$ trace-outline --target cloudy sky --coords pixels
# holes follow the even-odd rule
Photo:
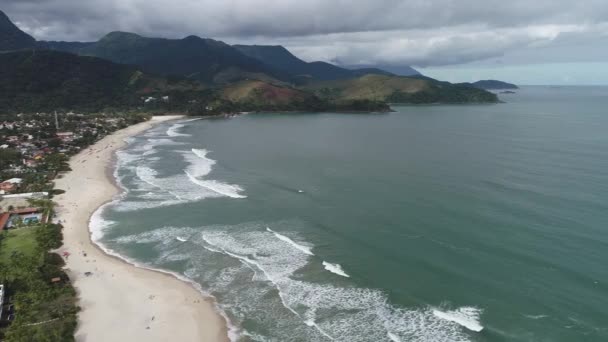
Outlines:
[[[428,75],[451,81],[468,81],[483,78],[498,78],[522,84],[608,84],[608,0],[305,0],[39,0],[1,0],[0,6],[22,29],[40,40],[96,40],[108,32],[117,30],[134,32],[148,36],[179,38],[192,34],[224,40],[229,43],[282,44],[306,61],[322,60],[344,65],[412,65]]]

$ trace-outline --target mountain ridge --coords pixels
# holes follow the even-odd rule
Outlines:
[[[3,49],[8,51],[34,47],[36,41],[33,37],[26,33],[16,26],[4,12],[0,10],[0,45]]]

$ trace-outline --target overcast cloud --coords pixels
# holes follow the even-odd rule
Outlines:
[[[608,46],[598,47],[608,36],[608,0],[515,0],[505,1],[481,0],[282,0],[1,0],[0,7],[24,30],[40,40],[96,40],[108,32],[116,30],[128,31],[150,36],[180,38],[192,34],[220,39],[233,43],[283,44],[303,59],[331,61],[342,64],[381,64],[425,66],[441,66],[483,61],[495,63],[548,63],[563,59],[562,52],[568,56],[567,62],[604,61],[608,59]],[[543,54],[548,49],[553,53]]]

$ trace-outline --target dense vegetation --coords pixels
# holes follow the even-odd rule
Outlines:
[[[482,89],[491,90],[515,89],[519,89],[517,85],[501,81],[495,80],[482,80],[471,83],[464,83],[467,85]]]
[[[450,103],[454,104],[471,103],[491,103],[498,102],[498,98],[495,94],[473,87],[455,85],[449,86],[440,86],[434,85],[423,91],[413,93],[395,92],[385,99],[389,102],[394,103],[429,104],[430,103]]]
[[[496,96],[468,84],[456,85],[423,77],[399,77],[378,69],[347,70],[325,62],[304,62],[280,46],[231,46],[219,41],[191,36],[181,39],[146,38],[132,33],[112,32],[96,42],[86,43],[56,42],[36,42],[37,49],[0,54],[0,113],[49,111],[53,110],[91,112],[119,110],[135,110],[152,113],[180,112],[197,115],[230,113],[248,111],[388,111],[387,102],[420,103],[446,103],[497,102]],[[6,31],[13,35],[23,33],[5,17]],[[8,48],[0,43],[0,51]],[[67,53],[45,49],[53,49],[71,52]]]
[[[107,107],[122,108],[134,108],[143,103],[140,96],[174,88],[196,89],[201,86],[187,80],[158,78],[140,72],[135,67],[117,64],[93,57],[83,57],[61,52],[42,50],[25,50],[17,52],[0,54],[0,112],[8,112],[21,111],[30,112],[52,110],[67,110],[100,111]]]
[[[286,81],[290,81],[290,75],[272,68],[253,58],[248,57],[229,45],[219,41],[191,36],[181,39],[168,39],[143,37],[136,34],[123,32],[113,32],[93,43],[77,45],[65,43],[49,43],[48,47],[76,53],[80,55],[93,56],[109,60],[115,63],[137,65],[145,72],[163,75],[173,75],[186,76],[208,84],[224,83],[247,78],[273,79]]]
[[[153,76],[139,71],[136,67],[114,63],[99,58],[79,56],[62,52],[45,50],[39,51],[25,50],[17,52],[0,54],[0,112],[32,112],[54,110],[66,111],[73,110],[88,112],[135,109],[142,112],[156,113],[181,112],[196,115],[207,115],[248,111],[292,111],[361,110],[368,108],[375,110],[386,110],[386,105],[373,100],[365,102],[358,101],[368,99],[341,99],[337,101],[321,99],[309,92],[283,85],[259,81],[242,81],[228,84],[224,86],[205,89],[200,83],[180,77],[165,77]],[[155,101],[144,102],[151,96]]]
[[[11,298],[14,306],[15,314],[15,320],[7,327],[0,330],[4,342],[27,342],[34,341],[41,342],[74,341],[74,333],[77,323],[76,293],[62,270],[63,261],[59,255],[49,252],[62,244],[61,226],[53,224],[41,224],[33,226],[24,227],[2,233],[0,244],[0,280],[5,286],[7,298]],[[64,281],[52,284],[51,279],[59,277]]]
[[[234,45],[234,47],[244,54],[260,61],[271,67],[281,70],[296,77],[295,79],[298,84],[307,84],[311,82],[333,80],[356,78],[367,74],[394,75],[389,72],[375,68],[349,69],[343,68],[329,63],[317,61],[315,62],[306,62],[295,56],[283,46],[253,45]]]
[[[359,78],[348,80],[342,80],[316,83],[304,87],[322,98],[335,101],[354,100],[368,100],[396,103],[429,104],[427,103],[493,103],[499,101],[495,94],[474,87],[463,85],[456,85],[445,82],[436,81],[428,78],[416,77],[408,77],[381,75],[366,75]]]

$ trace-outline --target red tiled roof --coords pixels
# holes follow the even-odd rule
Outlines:
[[[3,230],[6,225],[10,217],[10,213],[6,212],[8,213],[4,213],[0,214],[0,231],[2,228]]]
[[[40,212],[41,211],[37,208],[24,208],[22,209],[17,209],[12,211],[11,213],[16,214],[27,214]]]

